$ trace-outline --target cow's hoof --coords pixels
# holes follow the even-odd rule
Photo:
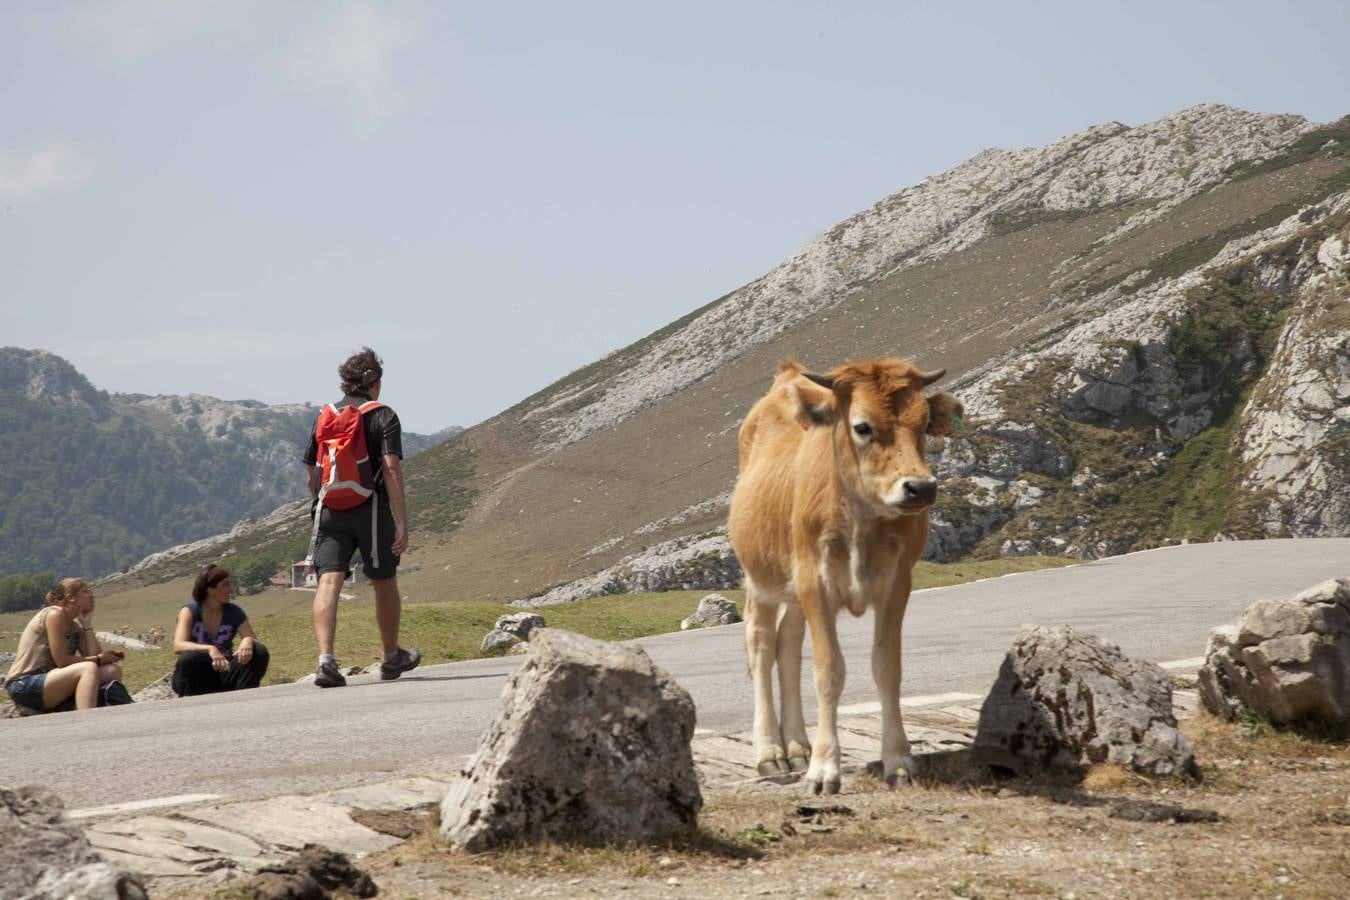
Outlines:
[[[894,789],[898,787],[905,787],[911,785],[913,782],[911,775],[907,772],[903,770],[899,770],[884,779],[889,788]]]
[[[757,771],[760,776],[771,776],[785,774],[790,770],[784,760],[774,759],[758,762]]]
[[[788,759],[789,768],[793,772],[801,772],[806,770],[809,765],[809,760],[801,756],[793,756]]]
[[[817,779],[808,777],[805,781],[805,787],[806,793],[813,795],[822,794],[837,794],[840,792],[841,782],[839,778],[824,779]]]

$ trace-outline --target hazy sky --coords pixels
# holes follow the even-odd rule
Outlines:
[[[763,274],[808,239],[881,198],[990,147],[1038,146],[1106,120],[1136,125],[1207,100],[1328,122],[1350,112],[1350,2],[968,3],[618,2],[250,2],[211,0],[37,3],[0,0],[0,344],[48,349],[69,359],[99,387],[119,392],[197,393],[270,402],[327,401],[336,395],[336,364],[365,343],[385,357],[385,396],[415,432],[480,421],[572,370]]]

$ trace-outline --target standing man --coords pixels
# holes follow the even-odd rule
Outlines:
[[[345,686],[346,681],[335,661],[334,643],[339,592],[349,576],[353,550],[360,549],[364,574],[371,580],[375,593],[376,619],[385,653],[380,668],[381,680],[393,680],[420,664],[420,652],[398,647],[401,601],[395,576],[401,554],[407,549],[408,533],[402,466],[401,425],[394,410],[378,402],[382,385],[382,362],[368,346],[339,366],[343,399],[321,410],[304,457],[308,470],[308,486],[313,500],[314,523],[309,555],[319,581],[312,610],[319,654],[315,684],[322,688]]]

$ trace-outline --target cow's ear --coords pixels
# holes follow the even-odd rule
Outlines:
[[[834,392],[813,379],[798,378],[788,385],[789,395],[795,406],[794,416],[804,430],[814,426],[832,424],[835,418],[836,403]]]
[[[962,427],[961,417],[964,413],[964,407],[960,400],[948,393],[941,393],[928,398],[929,410],[929,421],[926,431],[928,435],[935,437],[944,437]]]

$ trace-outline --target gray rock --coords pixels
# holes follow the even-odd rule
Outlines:
[[[1167,676],[1155,663],[1127,658],[1118,649],[1094,636],[1078,634],[1066,624],[1050,627],[1023,625],[1009,650],[998,678],[982,708],[972,754],[977,765],[998,766],[1026,774],[1050,768],[1079,769],[1110,761],[1151,775],[1195,775],[1194,753],[1187,739],[1176,728]]]
[[[138,703],[174,699],[178,698],[171,686],[172,672],[170,672],[133,694],[133,700]]]
[[[486,634],[482,641],[480,648],[482,653],[490,653],[508,650],[514,645],[520,641],[519,637],[508,631],[495,628]]]
[[[527,642],[533,629],[546,627],[546,621],[543,616],[532,613],[519,613],[500,616],[494,626],[494,630],[507,632]]]
[[[714,593],[702,597],[694,614],[680,622],[681,631],[696,627],[706,627],[738,623],[742,620],[734,602],[720,594]]]
[[[95,900],[142,900],[148,896],[140,876],[106,864],[78,829],[65,820],[63,804],[57,796],[40,787],[27,786],[13,789],[0,788],[0,874],[0,900],[17,900],[21,898],[89,898]]]
[[[452,784],[442,804],[441,833],[453,846],[475,851],[509,843],[564,839],[604,844],[654,841],[694,828],[702,802],[690,748],[696,713],[690,696],[636,646],[599,641],[557,629],[540,629],[532,635],[531,652],[504,689],[502,712],[483,737],[461,780]]]
[[[1350,723],[1350,576],[1323,582],[1285,601],[1260,600],[1246,607],[1236,626],[1217,627],[1210,635],[1205,662],[1197,677],[1201,703],[1211,714],[1231,720],[1251,711],[1279,725],[1309,720]]]

